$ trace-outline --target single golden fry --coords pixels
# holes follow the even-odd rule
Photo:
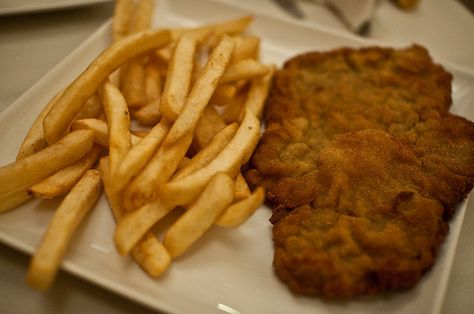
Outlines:
[[[193,173],[205,166],[220,152],[222,151],[232,138],[238,129],[238,125],[235,123],[229,125],[216,134],[209,143],[209,144],[202,149],[185,165],[174,175],[172,180],[177,180]]]
[[[67,167],[57,172],[40,182],[35,184],[28,189],[28,192],[36,197],[39,197],[45,199],[49,199],[68,193],[73,187],[94,164],[98,159],[101,152],[100,146],[94,146],[84,157]]]
[[[94,142],[104,147],[108,147],[109,143],[108,134],[108,127],[106,122],[102,120],[98,119],[84,119],[80,120],[76,120],[72,122],[71,126],[71,130],[76,130],[85,129],[92,130],[94,135]],[[132,146],[139,142],[141,138],[131,133],[131,140]]]
[[[188,134],[192,133],[197,124],[202,112],[208,103],[222,76],[230,60],[230,57],[234,48],[234,43],[232,38],[228,37],[224,37],[217,47],[212,53],[204,69],[192,88],[184,106],[164,141],[164,145],[169,145],[175,142],[180,138]]]
[[[29,200],[32,196],[24,189],[20,189],[20,190],[7,193],[3,194],[0,195],[0,213],[10,210]]]
[[[34,154],[0,168],[0,195],[6,193],[22,189],[26,189],[33,184],[38,182],[71,164],[83,157],[92,147],[93,143],[93,132],[89,130],[79,130],[70,133],[54,145],[47,147],[40,151]]]
[[[128,254],[129,252],[150,228],[158,221],[171,211],[175,207],[171,204],[164,203],[159,199],[158,199],[146,204],[139,208],[125,215],[122,220],[118,223],[114,238],[119,253],[123,255]]]
[[[233,204],[226,209],[223,214],[219,217],[215,223],[219,226],[229,228],[236,227],[240,225],[244,222],[254,213],[256,209],[260,207],[263,202],[265,198],[265,192],[264,188],[260,186],[249,196]]]
[[[128,33],[131,34],[143,31],[149,29],[151,25],[153,11],[154,9],[154,0],[138,0],[133,11],[129,27]]]
[[[140,108],[146,105],[147,101],[145,91],[145,70],[142,58],[136,58],[131,60],[125,65],[120,69],[120,88],[126,100],[128,106],[135,109]]]
[[[124,98],[120,90],[107,80],[103,86],[102,94],[104,110],[107,119],[109,152],[110,162],[110,172],[114,176],[119,164],[127,153],[132,145],[131,143],[130,120],[130,115]]]
[[[135,112],[134,116],[138,122],[144,125],[149,126],[155,125],[159,122],[161,118],[160,105],[160,99],[158,99],[141,108]]]
[[[124,208],[127,210],[134,210],[156,199],[158,193],[157,189],[159,185],[168,181],[176,170],[181,160],[185,155],[190,145],[192,138],[192,134],[191,134],[184,137],[174,144],[169,146],[161,146],[140,173],[139,175],[134,178],[128,187],[124,190]]]
[[[151,49],[166,45],[170,40],[170,35],[168,31],[163,30],[147,31],[131,35],[114,44],[107,49],[90,64],[87,69],[68,86],[62,95],[45,117],[43,121],[43,127],[45,138],[49,144],[53,144],[61,138],[75,116],[80,110],[85,101],[94,94],[99,86],[111,73],[125,62]]]
[[[118,166],[114,176],[114,191],[118,192],[124,189],[127,184],[144,168],[166,135],[169,129],[169,124],[167,121],[163,121],[150,130],[150,132],[130,149]]]
[[[237,91],[237,89],[234,85],[228,84],[222,84],[217,87],[209,102],[209,105],[214,106],[223,106],[233,99]]]
[[[133,7],[133,0],[116,0],[114,10],[114,14],[112,23],[113,33],[113,41],[116,42],[124,38],[128,34],[128,30],[131,16],[130,12],[132,11]]]
[[[239,173],[236,177],[234,187],[235,187],[234,192],[234,200],[238,201],[239,200],[243,199],[251,195],[251,192],[247,183],[245,179],[242,174],[243,173]]]
[[[148,105],[149,104],[160,99],[162,92],[162,87],[161,70],[157,63],[154,60],[150,60],[145,67],[145,93]]]
[[[237,175],[240,169],[240,166],[248,161],[257,144],[260,134],[260,124],[258,120],[250,111],[246,111],[244,118],[234,137],[225,147],[208,165],[185,177],[161,185],[158,190],[159,196],[163,201],[177,205],[185,205],[190,203],[196,199],[202,189],[209,181],[212,176],[218,172],[224,172],[233,177]]]
[[[260,38],[255,36],[250,36],[246,37],[241,37],[237,38],[236,42],[236,46],[230,63],[234,64],[246,59],[254,59],[258,61],[259,57],[258,53],[260,44]]]
[[[263,76],[269,72],[269,68],[263,65],[257,61],[253,59],[245,59],[229,66],[224,75],[220,81],[220,85],[221,84],[229,83],[241,80],[248,80],[257,78]]]
[[[43,120],[44,118],[52,107],[58,100],[62,96],[63,90],[56,94],[48,103],[40,113],[32,125],[21,145],[19,151],[17,155],[16,160],[20,160],[37,152],[49,145],[48,144],[44,136],[43,127]]]
[[[166,250],[159,240],[150,232],[144,232],[141,237],[130,250],[132,256],[135,260],[150,276],[155,277],[160,275],[170,266],[171,258]],[[110,181],[108,158],[101,158],[99,165],[99,169],[104,184],[104,188],[108,199],[109,205],[117,223],[119,223],[124,217],[124,210],[121,204],[121,199],[120,194],[113,193]]]
[[[183,106],[188,96],[191,80],[197,44],[196,40],[192,37],[184,36],[178,40],[170,61],[168,67],[163,94],[161,99],[160,108],[161,114],[170,121],[175,121]]]
[[[196,125],[195,134],[193,142],[193,150],[197,151],[208,144],[216,134],[227,125],[213,106],[206,106],[201,117]]]
[[[275,68],[276,67],[272,66],[269,73],[262,77],[254,80],[252,82],[244,104],[244,108],[251,111],[258,119],[261,119],[265,102],[267,98]]]
[[[98,118],[103,112],[103,107],[98,95],[94,94],[87,100],[78,113],[75,117],[74,120],[88,119],[91,118]]]
[[[204,190],[195,203],[191,205],[188,209],[171,227],[166,233],[164,239],[163,243],[172,257],[175,258],[180,255],[203,235],[205,231],[209,229],[217,218],[220,216],[231,203],[233,199],[233,181],[226,173],[217,173],[212,177]]]
[[[46,290],[51,284],[55,276],[66,251],[68,245],[77,227],[85,215],[94,204],[100,195],[101,191],[101,183],[99,171],[95,170],[88,170],[80,181],[74,187],[66,197],[56,211],[36,252],[31,261],[27,275],[27,280],[30,286],[39,290]]]
[[[239,94],[239,95],[229,102],[224,108],[222,115],[222,119],[227,123],[237,122],[241,121],[244,111],[244,104],[246,100],[246,94]]]

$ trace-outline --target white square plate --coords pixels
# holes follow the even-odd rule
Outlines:
[[[461,205],[450,226],[451,230],[433,268],[414,289],[402,292],[344,302],[329,302],[316,298],[295,296],[277,279],[272,270],[273,248],[271,237],[270,210],[263,207],[244,225],[237,229],[227,230],[214,227],[184,256],[174,261],[170,269],[161,278],[151,279],[128,257],[121,257],[116,252],[112,237],[115,225],[104,196],[79,229],[63,263],[63,269],[124,296],[159,310],[175,313],[379,313],[436,313],[440,311],[465,210],[465,202]],[[0,165],[13,161],[18,148],[30,125],[49,98],[81,72],[110,42],[110,24],[108,22],[0,115]],[[250,31],[262,37],[262,60],[266,63],[275,63],[279,65],[290,56],[310,50],[324,50],[344,46],[353,47],[379,43],[364,41],[354,37],[309,27],[296,23],[285,22],[257,13]],[[0,215],[0,240],[17,249],[30,254],[34,251],[58,202],[33,200],[14,210]],[[189,26],[218,21],[250,13],[242,9],[236,8],[219,1],[161,0],[155,12],[156,26]],[[453,112],[474,119],[474,108],[468,105],[474,100],[474,75],[457,67],[450,66],[444,63],[454,76],[453,91]]]

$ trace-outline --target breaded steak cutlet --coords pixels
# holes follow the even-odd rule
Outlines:
[[[267,190],[267,199],[274,208],[273,214],[275,254],[274,261],[275,272],[296,292],[331,297],[348,297],[410,287],[430,268],[448,229],[447,221],[452,217],[458,204],[467,196],[474,184],[474,124],[467,120],[450,114],[452,76],[440,66],[433,63],[426,50],[418,45],[402,50],[380,48],[340,49],[325,53],[310,53],[296,57],[286,62],[283,69],[276,73],[267,103],[265,118],[266,130],[251,160],[251,169],[246,172],[246,179],[253,185],[263,184]]]

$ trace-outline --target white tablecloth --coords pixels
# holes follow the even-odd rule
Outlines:
[[[17,16],[0,17],[0,111],[2,111],[67,55],[112,15],[113,4],[102,4],[78,9]],[[375,15],[372,27],[371,37],[391,44],[406,44],[417,42],[425,45],[435,57],[457,64],[474,71],[474,43],[472,39],[474,28],[474,16],[456,2],[449,0],[423,0],[419,9],[409,13],[398,11],[390,2],[383,0]],[[52,288],[45,294],[31,290],[26,284],[24,278],[29,261],[29,257],[0,244],[0,313],[143,313],[151,311],[141,306],[65,273],[61,272]],[[474,262],[474,209],[472,203],[468,206],[442,313],[471,313],[474,308],[474,272],[470,269]],[[325,8],[316,6],[304,1],[301,6],[309,19],[302,22],[347,32],[344,26]],[[272,2],[268,1],[238,0],[220,0],[230,2],[285,19],[291,18]]]

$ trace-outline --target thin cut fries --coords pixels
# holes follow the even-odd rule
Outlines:
[[[62,96],[63,90],[54,96],[48,103],[41,112],[33,123],[28,133],[22,143],[16,158],[16,160],[22,159],[39,151],[44,148],[48,145],[44,136],[43,127],[43,122],[44,118],[52,107],[58,100]]]
[[[243,173],[239,173],[236,178],[235,181],[234,188],[235,186],[234,193],[234,200],[239,200],[243,199],[247,197],[251,194],[251,192],[245,179],[242,174]]]
[[[171,211],[174,207],[173,205],[162,202],[159,198],[151,202],[146,204],[141,207],[140,208],[125,215],[122,220],[118,223],[114,238],[119,253],[123,255],[127,254],[150,228],[158,221]]]
[[[54,145],[48,147],[36,153],[25,158],[0,168],[0,194],[6,193],[21,189],[25,189],[80,159],[92,148],[93,142],[93,132],[89,130],[79,130],[70,133]]]
[[[171,59],[168,65],[168,70],[163,93],[160,105],[160,111],[162,115],[170,121],[174,121],[180,112],[188,94],[191,81],[193,67],[197,44],[196,40],[192,37],[184,36],[179,39],[177,43]]]
[[[128,32],[128,28],[130,20],[131,15],[130,14],[133,8],[133,0],[116,0],[114,11],[114,15],[112,27],[113,29],[113,41],[116,42],[120,40],[126,36]]]
[[[119,165],[115,173],[114,188],[115,192],[118,192],[124,189],[126,185],[130,182],[132,178],[140,172],[150,159],[164,138],[169,128],[169,124],[165,121],[158,124],[139,142],[129,150]]]
[[[184,137],[174,144],[169,146],[161,146],[146,166],[137,177],[136,176],[126,189],[124,195],[124,206],[126,210],[133,210],[140,207],[156,198],[158,192],[157,189],[158,185],[167,181],[172,176],[181,160],[185,155],[190,145],[192,138],[191,134]]]
[[[128,37],[114,44],[107,49],[89,65],[89,67],[70,85],[66,89],[63,94],[53,106],[44,119],[43,122],[44,135],[48,143],[52,144],[59,140],[67,128],[86,100],[93,95],[101,83],[106,78],[116,69],[125,62],[151,49],[166,45],[170,39],[170,35],[168,31],[164,30],[146,31],[128,36]]]
[[[241,165],[248,161],[257,144],[260,135],[259,126],[260,124],[257,118],[247,110],[245,116],[241,124],[234,137],[224,149],[206,166],[186,177],[163,184],[158,189],[160,197],[166,202],[178,205],[185,205],[190,203],[196,198],[213,175],[219,172],[225,172],[232,177],[236,176],[239,171]]]
[[[102,120],[96,119],[83,119],[81,120],[77,120],[72,122],[71,126],[71,130],[76,130],[85,129],[92,130],[94,135],[94,142],[104,147],[108,147],[109,143],[107,127],[108,127],[106,122]],[[131,141],[132,145],[137,144],[141,139],[141,138],[131,133]]]
[[[258,79],[253,80],[252,82],[244,104],[244,108],[252,112],[257,118],[261,119],[262,114],[264,106],[268,93],[271,83],[272,78],[275,70],[274,66],[270,68],[270,72],[264,76]]]
[[[180,255],[200,237],[213,223],[226,208],[231,204],[233,197],[233,182],[227,174],[223,173],[218,173],[213,176],[200,196],[195,203],[191,205],[187,211],[172,225],[165,235],[163,243],[172,257],[175,258]]]
[[[26,190],[22,189],[19,190],[3,194],[0,195],[0,213],[10,210],[22,204],[31,198],[31,196]]]
[[[71,165],[55,173],[51,176],[40,182],[35,184],[28,189],[28,192],[37,197],[45,199],[49,199],[68,193],[81,178],[85,173],[88,170],[94,165],[98,158],[101,151],[100,146],[94,146],[85,156]]]
[[[212,95],[230,60],[230,57],[234,48],[234,43],[232,38],[228,37],[224,37],[217,47],[213,51],[204,69],[192,88],[183,109],[173,125],[164,141],[164,145],[168,145],[175,142],[180,138],[187,134],[191,133],[194,129],[199,119],[202,112],[208,103]]]
[[[118,166],[118,165],[131,147],[130,118],[126,102],[121,93],[110,81],[106,81],[103,86],[103,105],[107,120],[108,131],[108,137],[110,164],[110,171],[113,176]]]
[[[202,149],[185,165],[173,176],[173,180],[182,178],[193,173],[201,168],[205,166],[227,145],[234,135],[238,128],[238,124],[230,124],[215,135],[212,139],[209,144]]]
[[[135,112],[134,116],[141,124],[146,125],[154,125],[159,122],[161,118],[160,105],[160,99],[158,99],[141,108]]]
[[[122,255],[130,253],[136,262],[152,277],[160,276],[169,267],[172,259],[181,255],[214,224],[233,228],[244,222],[262,203],[265,195],[263,187],[258,187],[252,194],[240,170],[253,153],[260,136],[260,119],[275,68],[258,62],[260,38],[243,33],[254,18],[249,16],[193,28],[149,30],[154,9],[154,0],[116,0],[112,27],[112,45],[106,49],[71,83],[50,101],[36,119],[20,147],[16,162],[0,167],[0,213],[16,207],[33,196],[45,199],[66,195],[55,213],[30,265],[27,280],[35,289],[46,289],[54,278],[75,229],[98,197],[102,184],[117,225],[113,236],[117,251]],[[155,234],[154,225],[172,211],[180,217],[164,232],[163,245]],[[168,219],[159,224],[160,229],[168,223]],[[136,123],[148,126],[142,129]]]
[[[215,223],[220,226],[229,228],[232,227],[236,227],[240,225],[248,219],[263,202],[265,197],[265,191],[263,187],[258,187],[251,195],[233,204],[227,208],[223,214],[219,217]]]
[[[230,66],[229,67],[224,74],[224,75],[220,81],[220,84],[224,84],[241,80],[247,80],[257,78],[263,76],[269,72],[269,68],[261,64],[253,59],[247,59],[239,62]]]
[[[155,277],[159,276],[168,268],[171,258],[166,250],[159,240],[151,233],[146,231],[142,233],[143,237],[139,238],[131,249],[131,254],[137,262],[150,276]],[[111,210],[117,222],[120,223],[124,216],[124,211],[121,204],[120,195],[112,192],[109,169],[108,160],[107,158],[102,158],[99,164],[99,168]]]
[[[93,205],[99,196],[101,191],[100,173],[96,170],[88,170],[84,176],[74,187],[55,212],[46,232],[32,260],[28,271],[27,278],[28,283],[34,288],[40,290],[44,290],[49,287],[55,276],[65,253],[67,246],[71,239],[77,227],[85,215]]]

